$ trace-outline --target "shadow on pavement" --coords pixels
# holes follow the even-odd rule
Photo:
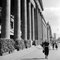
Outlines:
[[[44,60],[46,58],[26,58],[24,59],[20,59],[23,60]]]

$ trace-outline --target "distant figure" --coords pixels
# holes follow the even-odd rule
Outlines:
[[[55,47],[57,50],[58,46],[57,43],[55,43]]]
[[[34,40],[32,44],[32,45],[36,46],[36,44]]]
[[[45,55],[46,60],[49,54],[49,42],[46,41],[42,43],[43,48],[43,52]]]
[[[54,49],[55,43],[52,43],[52,47],[54,51]]]

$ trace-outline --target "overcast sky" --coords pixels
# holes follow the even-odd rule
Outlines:
[[[56,33],[58,38],[59,36],[60,38],[60,0],[42,0],[43,2],[44,11],[43,12],[44,17],[47,22],[49,21],[50,24],[52,29],[52,33]]]

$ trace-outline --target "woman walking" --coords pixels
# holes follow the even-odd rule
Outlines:
[[[42,43],[43,48],[43,52],[45,55],[46,60],[49,54],[49,42],[46,41]]]

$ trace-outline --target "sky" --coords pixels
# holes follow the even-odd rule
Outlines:
[[[60,0],[42,0],[43,2],[43,7],[44,9],[43,14],[46,21],[49,22],[50,26],[51,24],[52,33],[56,33],[56,36],[57,38],[60,37]]]

